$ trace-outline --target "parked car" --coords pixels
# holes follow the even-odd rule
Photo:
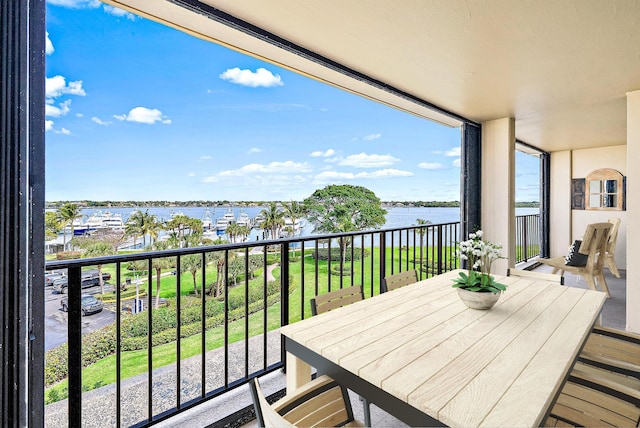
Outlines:
[[[97,268],[92,270],[82,271],[81,287],[84,288],[92,287],[98,285],[99,285],[99,277]],[[54,280],[53,285],[53,293],[67,293],[68,287],[68,277],[64,275],[64,277]],[[111,279],[111,274],[103,271],[102,276],[104,281]]]
[[[65,276],[65,274],[61,271],[53,271],[49,272],[45,272],[45,278],[44,283],[45,287],[48,286],[52,286],[55,280],[59,279]]]
[[[90,315],[91,314],[101,312],[103,309],[103,302],[94,297],[93,295],[83,294],[81,297],[81,304],[82,316]],[[61,308],[64,312],[68,312],[68,297],[64,297],[61,301]]]

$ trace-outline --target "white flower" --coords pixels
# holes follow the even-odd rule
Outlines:
[[[477,230],[479,231],[476,231],[475,235],[479,238],[481,238],[483,235],[483,231],[481,230]]]

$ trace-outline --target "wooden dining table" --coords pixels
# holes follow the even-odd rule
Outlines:
[[[543,280],[495,275],[495,280],[508,286],[491,310],[476,310],[467,308],[451,285],[461,270],[456,270],[282,327],[287,355],[287,389],[292,390],[311,380],[312,366],[320,373],[328,374],[353,391],[409,425],[416,426],[541,426],[603,306],[606,295],[600,292],[563,286]]]

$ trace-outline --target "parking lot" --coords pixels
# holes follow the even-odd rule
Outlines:
[[[63,294],[56,294],[52,293],[52,286],[44,287],[45,299],[45,350],[50,349],[67,341],[67,324],[68,314],[61,309],[60,300],[67,295]],[[82,317],[82,328],[83,334],[90,332],[103,327],[115,321],[115,313],[106,307],[101,312]],[[100,286],[95,286],[82,289],[83,294],[93,294],[100,293]],[[105,290],[111,290],[111,286],[105,283]]]

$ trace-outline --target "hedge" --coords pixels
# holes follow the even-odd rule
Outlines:
[[[82,358],[84,368],[116,352],[116,336],[115,325],[111,324],[99,330],[85,334],[82,343]],[[121,351],[131,351],[145,349],[148,343],[147,313],[124,316],[121,323]],[[158,346],[176,340],[177,319],[175,309],[171,307],[165,307],[154,310],[152,320],[152,346]],[[67,342],[45,353],[45,385],[50,386],[68,376],[68,351]],[[185,306],[181,313],[181,338],[188,337],[202,332],[201,319],[201,301],[189,303],[189,299],[185,299]],[[211,299],[205,307],[205,327],[207,331],[225,324],[224,304]],[[234,297],[229,301],[228,322],[235,321],[243,318],[245,314],[244,296]],[[249,313],[258,312],[264,308],[261,289],[257,288],[258,292],[249,292]],[[272,281],[267,284],[267,307],[280,301],[279,283]],[[290,293],[295,288],[291,286]]]

